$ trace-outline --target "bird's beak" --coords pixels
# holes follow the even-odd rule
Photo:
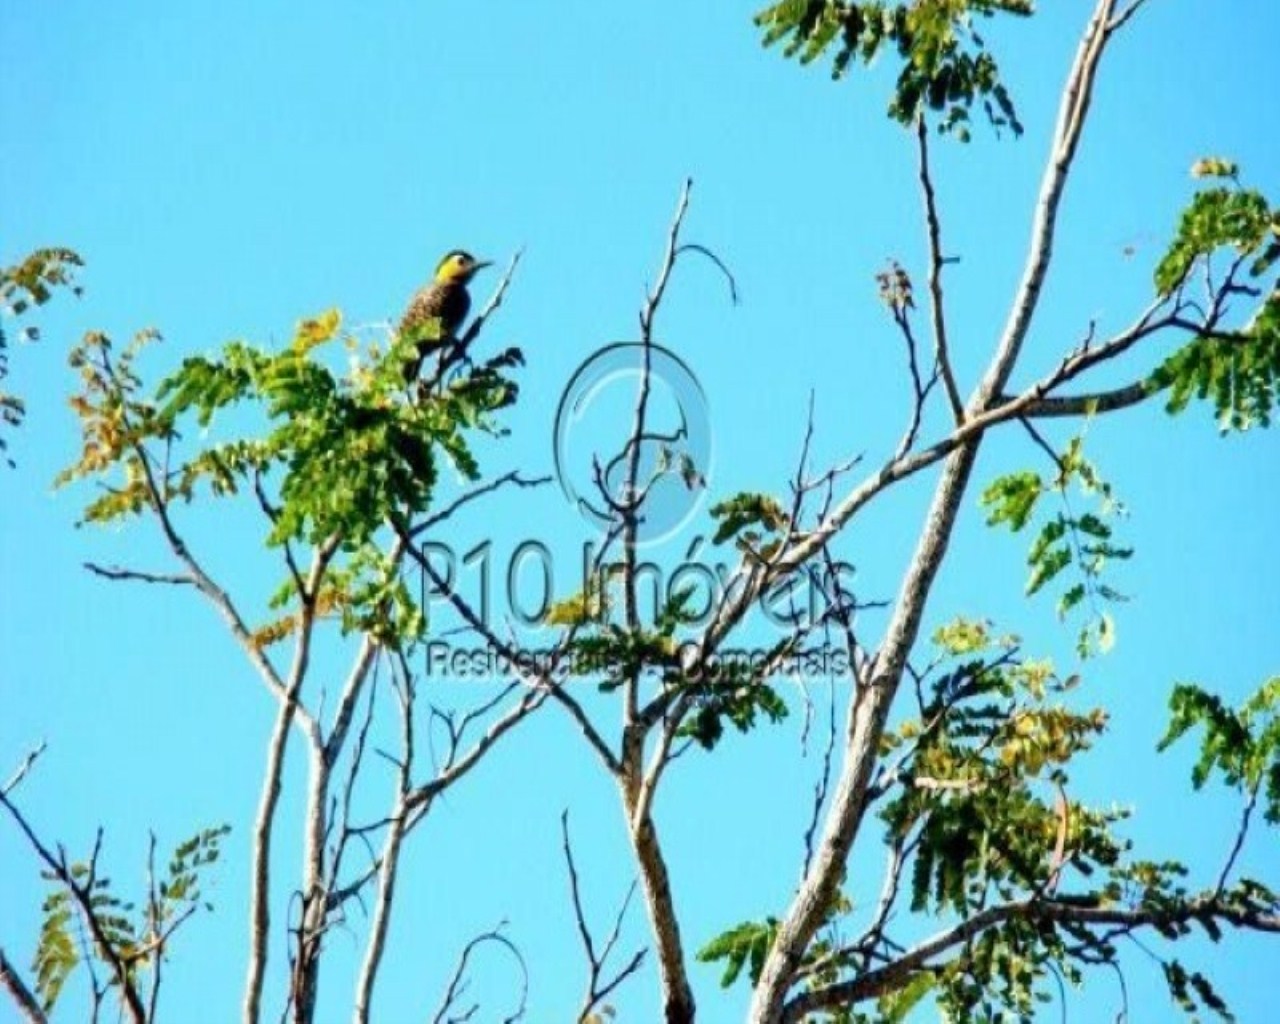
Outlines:
[[[471,264],[470,271],[474,273],[493,265],[493,261],[487,260],[481,260]]]

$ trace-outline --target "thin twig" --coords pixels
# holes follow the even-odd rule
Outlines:
[[[964,420],[964,407],[951,364],[948,342],[941,275],[945,260],[942,250],[940,221],[929,160],[928,131],[925,117],[917,118],[917,132],[919,159],[919,178],[924,200],[930,262],[929,285],[936,362],[955,421],[958,425]]]
[[[512,1024],[523,1017],[527,1004],[529,976],[526,963],[517,946],[502,933],[506,925],[505,921],[499,923],[496,927],[473,938],[463,948],[444,994],[441,1004],[432,1018],[432,1024],[460,1024],[471,1019],[478,1008],[478,1003],[457,1015],[451,1015],[455,1004],[467,987],[467,970],[471,956],[475,951],[486,943],[492,943],[506,950],[516,961],[521,977],[520,996],[515,1010],[501,1018],[501,1024]]]
[[[42,740],[37,746],[27,753],[17,768],[0,790],[0,793],[6,796],[16,789],[18,785],[22,782],[37,760],[45,751],[47,747],[47,742]]]
[[[603,947],[598,953],[588,926],[581,896],[578,872],[574,860],[568,828],[568,811],[564,810],[561,817],[562,847],[566,863],[576,924],[588,963],[589,978],[578,1020],[582,1024],[591,1018],[592,1013],[620,984],[637,971],[642,964],[647,951],[643,948],[637,951],[624,966],[609,979],[604,979],[605,965],[619,938],[623,921],[636,888],[634,880],[629,888]]]

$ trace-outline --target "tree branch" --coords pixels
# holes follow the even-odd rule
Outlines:
[[[934,959],[965,944],[983,932],[1012,920],[1038,921],[1087,927],[1115,926],[1127,931],[1140,928],[1178,926],[1201,920],[1218,920],[1240,928],[1280,934],[1280,916],[1242,909],[1225,903],[1215,896],[1190,900],[1178,907],[1157,909],[1129,909],[1094,906],[1085,901],[1058,899],[1036,899],[992,906],[953,926],[942,930],[884,966],[860,974],[856,977],[803,993],[788,1002],[782,1019],[789,1024],[798,1024],[809,1015],[826,1008],[845,1007],[900,989],[916,972],[929,968]]]
[[[6,956],[2,948],[0,948],[0,986],[7,990],[27,1024],[48,1024],[48,1019],[36,999]]]
[[[493,943],[504,949],[515,959],[521,975],[521,985],[519,1002],[515,1010],[501,1018],[501,1024],[511,1024],[523,1017],[527,1005],[528,985],[528,971],[523,957],[516,945],[501,932],[507,922],[502,922],[495,928],[481,934],[470,940],[462,951],[439,1008],[432,1018],[432,1024],[460,1024],[471,1019],[479,1007],[478,1003],[456,1015],[450,1014],[467,985],[466,971],[471,957],[478,948],[486,943]]]
[[[634,880],[626,895],[603,948],[597,953],[586,919],[581,897],[579,881],[568,830],[568,810],[561,814],[562,847],[569,877],[571,895],[578,932],[588,961],[589,973],[587,988],[578,1017],[579,1024],[586,1024],[595,1009],[624,981],[638,970],[647,951],[642,948],[607,982],[603,977],[605,965],[618,940],[625,915],[636,889]]]
[[[928,156],[928,128],[922,115],[917,121],[917,133],[919,156],[919,178],[924,201],[930,262],[929,284],[936,362],[955,421],[958,425],[964,420],[964,407],[951,364],[948,345],[941,279],[942,270],[945,260],[942,250],[940,222]]]
[[[859,692],[851,704],[849,738],[841,771],[827,817],[823,837],[811,869],[788,908],[762,970],[749,1013],[752,1024],[780,1024],[786,994],[812,938],[826,915],[863,818],[881,737],[934,580],[948,545],[980,444],[980,431],[948,457],[881,647],[870,672],[871,684]],[[1051,258],[1058,209],[1083,127],[1115,0],[1099,0],[1083,39],[1065,89],[1053,148],[1042,186],[1026,267],[1004,332],[986,374],[969,404],[965,428],[982,416],[1008,380],[1032,321]]]

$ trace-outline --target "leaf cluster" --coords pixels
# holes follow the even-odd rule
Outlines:
[[[1170,697],[1171,721],[1158,747],[1165,749],[1193,730],[1202,730],[1199,755],[1192,773],[1193,786],[1198,790],[1216,773],[1228,786],[1251,795],[1263,792],[1266,819],[1273,824],[1280,824],[1280,675],[1269,680],[1237,709],[1230,708],[1217,696],[1194,684],[1179,684]]]
[[[678,731],[678,735],[690,737],[706,750],[714,749],[723,737],[726,723],[732,725],[740,734],[752,730],[761,716],[775,724],[786,718],[789,712],[786,702],[763,675],[760,667],[734,658],[718,665],[711,678],[681,684],[695,696],[695,709]],[[783,640],[763,660],[764,664],[783,654],[788,642]]]
[[[774,534],[787,528],[790,520],[786,511],[776,499],[766,494],[742,492],[715,504],[710,510],[711,517],[718,521],[712,543],[721,544],[740,536],[754,544],[761,540],[761,531],[766,534]]]
[[[1157,293],[1166,296],[1180,292],[1198,268],[1212,281],[1215,257],[1228,256],[1233,274],[1242,266],[1248,282],[1234,283],[1234,277],[1222,287],[1227,295],[1263,296],[1249,323],[1240,330],[1219,329],[1216,322],[1168,357],[1151,375],[1146,383],[1150,391],[1169,391],[1166,408],[1172,415],[1182,412],[1192,401],[1211,402],[1221,431],[1243,431],[1254,425],[1268,426],[1274,413],[1280,378],[1280,288],[1274,279],[1266,283],[1280,258],[1280,207],[1273,207],[1261,192],[1241,185],[1235,164],[1217,157],[1200,161],[1193,170],[1198,176],[1226,179],[1231,183],[1212,186],[1197,193],[1181,217],[1172,243],[1154,271]]]
[[[6,317],[18,318],[49,301],[57,288],[66,287],[78,296],[82,292],[76,281],[76,272],[84,264],[78,254],[68,248],[39,248],[13,266],[0,267],[0,383],[9,375],[9,353],[4,321]],[[0,426],[15,428],[21,424],[26,412],[25,402],[20,396],[0,388]],[[36,341],[40,334],[34,325],[28,324],[19,330],[18,336],[21,341]],[[9,444],[0,433],[0,454],[11,468],[14,462],[3,455]]]
[[[41,875],[53,885],[42,906],[43,917],[33,962],[36,994],[46,1012],[52,1011],[68,979],[89,955],[109,968],[109,986],[118,987],[122,980],[115,965],[123,969],[123,980],[133,985],[141,969],[160,960],[166,953],[169,938],[186,917],[200,907],[212,912],[212,905],[203,898],[200,883],[205,870],[219,859],[222,841],[231,829],[226,824],[203,830],[174,848],[165,876],[153,882],[154,888],[141,908],[117,895],[110,878],[96,874],[96,862],[75,862],[58,871],[44,870]]]
[[[1034,12],[1032,0],[912,0],[908,2],[829,0],[782,0],[767,7],[755,17],[767,47],[781,42],[785,56],[809,63],[833,51],[832,77],[839,80],[858,62],[869,65],[884,52],[893,53],[901,63],[887,113],[904,125],[915,123],[927,109],[940,117],[940,128],[966,141],[970,135],[971,110],[977,103],[993,127],[1008,127],[1016,134],[1023,132],[1011,97],[1001,78],[998,65],[974,25],[974,18],[1005,14],[1026,17]]]
[[[135,366],[143,350],[159,336],[143,331],[119,351],[105,334],[90,333],[71,355],[82,385],[70,402],[79,419],[83,442],[79,459],[58,476],[58,485],[93,478],[100,488],[81,515],[84,522],[109,524],[151,510],[167,521],[172,506],[204,495],[221,500],[251,490],[270,519],[266,545],[284,549],[292,567],[292,545],[337,543],[344,557],[330,566],[313,601],[316,614],[339,617],[344,631],[361,630],[387,643],[410,643],[426,630],[422,610],[378,542],[378,533],[391,524],[407,525],[432,503],[442,456],[465,480],[477,479],[480,470],[469,443],[474,432],[500,433],[494,414],[515,400],[516,387],[506,374],[522,361],[518,349],[466,367],[427,392],[407,393],[402,372],[408,341],[396,338],[385,352],[373,345],[366,351],[341,330],[341,316],[335,309],[300,323],[291,342],[276,352],[242,342],[227,343],[217,355],[189,357],[149,393]],[[263,648],[287,637],[299,626],[301,609],[287,609],[300,590],[296,576],[286,582],[271,603],[285,612],[254,630],[252,641]],[[336,372],[325,358],[340,343],[349,358],[346,372]]]
[[[1103,581],[1104,571],[1112,560],[1128,560],[1133,549],[1116,543],[1110,519],[1123,514],[1123,506],[1115,499],[1111,486],[1084,455],[1082,437],[1075,437],[1056,458],[1058,473],[1048,481],[1035,471],[1020,471],[1000,476],[985,489],[980,500],[987,512],[988,526],[1006,525],[1014,534],[1021,531],[1037,518],[1039,527],[1027,556],[1030,571],[1025,592],[1032,596],[1073,566],[1079,577],[1060,594],[1057,604],[1058,618],[1064,618],[1088,599],[1092,613],[1078,632],[1077,649],[1083,658],[1096,651],[1106,652],[1114,641],[1114,625],[1110,615],[1100,610],[1101,603],[1125,600],[1124,595]],[[1094,510],[1076,513],[1069,497],[1073,490],[1095,505]],[[1058,495],[1061,510],[1036,517],[1043,507],[1040,500],[1050,494]]]

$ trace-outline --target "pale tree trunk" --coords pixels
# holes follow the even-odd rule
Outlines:
[[[812,939],[827,916],[844,874],[846,862],[862,823],[881,737],[919,628],[933,582],[948,546],[983,436],[979,430],[948,456],[881,647],[868,676],[868,683],[851,708],[851,718],[840,776],[825,820],[823,836],[811,866],[784,917],[757,984],[749,1014],[750,1024],[782,1024],[786,995]],[[1011,374],[1034,316],[1051,258],[1058,208],[1086,117],[1098,65],[1111,31],[1116,0],[1098,0],[1063,92],[1058,122],[1037,206],[1025,270],[991,364],[965,410],[966,419],[982,414],[1001,393]]]

